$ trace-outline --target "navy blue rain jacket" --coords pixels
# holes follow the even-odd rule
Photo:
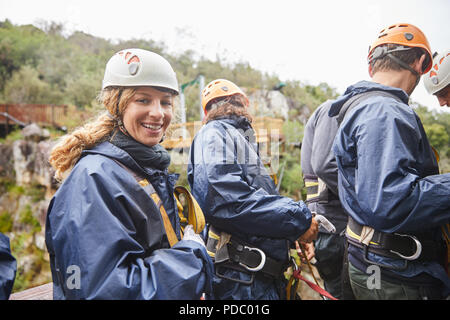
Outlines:
[[[191,147],[188,168],[188,180],[193,194],[204,212],[207,222],[221,230],[236,236],[262,250],[269,256],[279,261],[286,261],[288,257],[288,246],[309,229],[311,221],[311,213],[302,201],[296,202],[289,198],[280,196],[272,180],[268,174],[258,155],[253,131],[245,118],[230,118],[210,121],[199,132],[196,136]],[[225,296],[237,299],[253,299],[261,297],[269,299],[277,295],[265,295],[261,292],[251,293],[249,288],[231,289],[234,293]]]
[[[9,238],[0,232],[0,300],[7,300],[12,290],[16,273],[17,268],[17,264],[16,260],[12,255],[10,249],[10,245]]]
[[[154,169],[141,167],[123,150],[107,142],[103,142],[91,150],[84,150],[81,158],[55,195],[49,206],[46,224],[46,243],[48,248],[54,285],[54,299],[199,299],[203,292],[210,292],[213,268],[212,262],[204,247],[192,240],[181,240],[170,249],[165,233],[160,213],[148,195],[131,174],[113,160],[117,160],[144,176],[154,187],[160,197],[178,236],[181,231],[173,193],[174,184],[179,176]]]
[[[381,90],[392,93],[402,99],[402,103],[390,97],[373,96],[363,100],[347,114],[338,131],[333,147],[339,172],[339,194],[341,202],[348,213],[360,224],[370,226],[377,230],[389,233],[397,232],[417,234],[426,233],[441,237],[440,226],[450,221],[450,174],[439,174],[437,161],[418,116],[408,104],[409,97],[403,90],[366,81],[361,81],[347,89],[345,93],[333,103],[329,113],[332,117],[337,115],[345,102],[356,94],[373,90]],[[426,272],[443,281],[449,290],[450,282],[442,267],[435,263],[410,262],[407,270],[398,274],[410,277]],[[374,255],[373,259],[399,265],[400,262]]]

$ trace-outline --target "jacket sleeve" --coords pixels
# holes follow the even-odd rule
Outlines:
[[[353,217],[361,223],[369,225],[380,231],[389,232],[402,231],[406,232],[423,230],[425,225],[427,229],[449,222],[450,216],[450,174],[423,176],[423,165],[433,157],[428,142],[424,141],[419,130],[421,126],[413,112],[408,112],[386,106],[377,106],[373,104],[365,108],[372,111],[357,111],[341,128],[334,147],[336,155],[339,159],[340,169],[346,172],[346,176],[340,175],[340,186],[346,194],[344,204]],[[355,186],[352,191],[348,186]]]
[[[56,263],[56,273],[52,276],[57,278],[65,299],[199,299],[202,293],[211,289],[212,263],[204,247],[193,241],[181,240],[171,248],[163,249],[143,247],[146,240],[143,234],[148,234],[149,239],[160,236],[160,230],[152,230],[153,218],[145,212],[151,208],[145,205],[149,200],[141,190],[133,190],[133,184],[128,185],[112,170],[106,174],[99,174],[85,168],[63,184],[59,193],[54,199],[49,209],[47,245],[54,252]],[[77,284],[77,272],[80,277]]]
[[[0,233],[0,300],[7,300],[12,290],[16,273],[17,266],[16,259],[11,255],[9,239],[4,234]]]
[[[310,227],[311,219],[311,213],[302,201],[296,202],[292,199],[275,194],[270,194],[262,188],[255,188],[250,177],[261,180],[261,184],[272,182],[262,165],[259,158],[243,136],[230,130],[224,134],[213,127],[197,136],[194,146],[192,161],[195,162],[190,165],[190,179],[191,187],[209,222],[219,228],[233,234],[243,234],[290,240],[295,241]],[[247,154],[247,158],[239,156]],[[250,172],[257,173],[251,176]]]

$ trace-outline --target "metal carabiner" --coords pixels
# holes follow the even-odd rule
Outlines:
[[[406,260],[416,260],[421,255],[422,251],[422,247],[421,243],[415,236],[404,234],[394,233],[395,235],[404,237],[408,237],[412,239],[415,242],[416,246],[416,251],[413,255],[409,256],[405,256],[400,253],[393,250],[388,250],[392,253],[393,253]]]
[[[246,249],[250,251],[257,251],[261,256],[261,261],[259,265],[253,268],[250,267],[240,262],[239,263],[239,264],[249,271],[254,272],[260,271],[264,266],[266,261],[266,257],[265,253],[261,250],[257,248],[253,248],[246,246],[244,246],[244,249]]]

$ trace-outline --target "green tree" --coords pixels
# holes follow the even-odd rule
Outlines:
[[[61,96],[57,92],[52,90],[51,86],[46,82],[40,79],[39,74],[33,67],[25,65],[20,69],[18,71],[14,72],[11,78],[7,83],[4,90],[4,98],[6,102],[13,103],[60,103]]]
[[[40,58],[39,53],[40,48],[45,45],[45,33],[33,26],[28,25],[16,27],[8,20],[0,22],[0,91],[3,90],[7,80],[11,77],[14,72],[26,65],[36,66]]]
[[[424,125],[424,128],[431,145],[438,150],[441,150],[447,147],[449,143],[449,136],[447,132],[445,127],[443,125],[436,123],[434,123],[430,125]]]

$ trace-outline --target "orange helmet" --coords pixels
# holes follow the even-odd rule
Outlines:
[[[376,48],[384,44],[396,44],[408,47],[416,47],[424,49],[427,53],[427,57],[424,62],[423,71],[425,73],[431,69],[433,59],[429,43],[423,32],[418,28],[413,25],[406,23],[398,23],[381,30],[376,41],[369,47],[368,60],[370,64],[373,60],[382,57],[388,53],[395,51],[407,50],[410,48],[405,48],[393,49],[392,51],[384,50],[373,50]]]
[[[231,96],[236,94],[240,94],[247,100],[247,106],[249,102],[247,97],[243,91],[236,85],[232,82],[228,80],[222,79],[217,79],[212,81],[203,89],[201,95],[202,101],[202,106],[204,110],[205,114],[207,113],[206,108],[209,102],[214,99],[221,97]]]

